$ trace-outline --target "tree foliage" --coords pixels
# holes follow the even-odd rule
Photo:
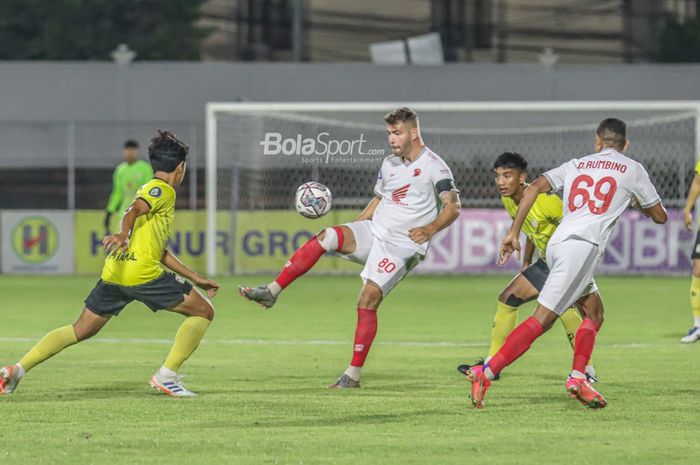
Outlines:
[[[0,3],[0,60],[101,60],[110,59],[110,53],[119,43],[125,43],[138,53],[138,59],[151,60],[198,60],[200,53],[200,43],[208,32],[194,24],[199,16],[199,8],[205,0],[3,0]]]
[[[658,57],[659,61],[668,62],[700,62],[700,19],[696,18],[681,23],[674,20],[668,20],[666,26],[660,37]]]

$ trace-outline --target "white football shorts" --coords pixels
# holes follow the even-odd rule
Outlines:
[[[364,282],[371,281],[380,287],[383,295],[386,296],[424,257],[415,251],[404,247],[399,247],[379,239],[372,233],[372,220],[361,221],[343,224],[351,229],[355,237],[356,249],[354,253],[340,256],[348,260],[365,265],[360,275]]]
[[[548,245],[546,257],[550,271],[538,298],[538,302],[560,316],[565,311],[573,305],[577,300],[598,290],[593,277],[594,271],[602,255],[599,245],[580,239],[570,238],[559,243]]]

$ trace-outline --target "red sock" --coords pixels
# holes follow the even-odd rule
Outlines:
[[[586,366],[591,357],[595,343],[596,336],[600,328],[594,321],[588,318],[584,318],[575,336],[573,370],[579,371],[581,373],[585,373]]]
[[[351,365],[357,367],[362,367],[366,359],[376,334],[377,330],[377,311],[373,309],[358,308],[358,320],[355,335],[353,356],[351,361]]]
[[[280,287],[284,289],[296,279],[304,274],[315,265],[315,264],[326,251],[321,245],[317,237],[315,235],[293,254],[283,269],[275,280]]]
[[[494,374],[498,374],[507,366],[511,364],[529,349],[532,344],[543,332],[543,328],[539,321],[530,316],[512,331],[499,351],[489,360],[488,365],[491,370]]]
[[[304,274],[313,267],[323,254],[327,252],[320,243],[316,235],[310,239],[292,255],[283,269],[275,280],[283,290],[296,279]],[[344,237],[341,227],[333,227],[338,237],[338,244],[337,251],[343,247]]]

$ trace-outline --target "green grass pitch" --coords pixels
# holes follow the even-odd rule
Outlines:
[[[163,360],[181,317],[163,312],[154,315],[140,304],[132,304],[92,341],[72,347],[29,373],[15,394],[1,398],[0,459],[5,464],[103,464],[107,463],[162,464],[472,464],[663,464],[695,462],[700,441],[700,344],[684,347],[678,342],[690,324],[687,278],[598,278],[606,306],[606,318],[594,356],[600,379],[599,388],[609,401],[608,409],[590,412],[564,394],[564,385],[572,354],[559,324],[543,337],[491,388],[484,411],[473,410],[468,403],[466,382],[454,367],[486,353],[496,296],[509,277],[410,277],[400,284],[380,308],[378,335],[363,374],[363,389],[346,391],[324,389],[345,368],[350,356],[356,316],[355,303],[361,281],[356,277],[304,277],[292,286],[273,309],[265,311],[237,296],[236,285],[266,282],[261,277],[226,279],[216,301],[217,315],[201,347],[183,367],[188,387],[202,394],[198,399],[173,399],[155,393],[146,382]],[[14,362],[40,337],[53,328],[72,322],[96,279],[80,277],[1,277],[2,304],[0,364]],[[521,309],[521,319],[533,309],[531,304]]]

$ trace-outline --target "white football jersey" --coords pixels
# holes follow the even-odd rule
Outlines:
[[[423,255],[427,252],[428,243],[418,244],[409,238],[409,229],[426,226],[437,217],[439,203],[438,191],[456,190],[452,173],[447,164],[435,153],[425,147],[414,162],[407,164],[399,157],[392,155],[385,158],[380,169],[374,191],[376,195],[381,196],[381,200],[373,215],[372,222],[374,233],[378,238],[389,243],[414,250]]]
[[[617,220],[629,205],[632,195],[636,198],[642,208],[648,208],[661,201],[645,169],[641,164],[610,148],[606,148],[602,152],[571,160],[543,174],[552,187],[553,193],[563,189],[563,217],[560,224],[551,238],[549,244],[561,242],[571,237],[577,237],[598,245],[604,249]]]

